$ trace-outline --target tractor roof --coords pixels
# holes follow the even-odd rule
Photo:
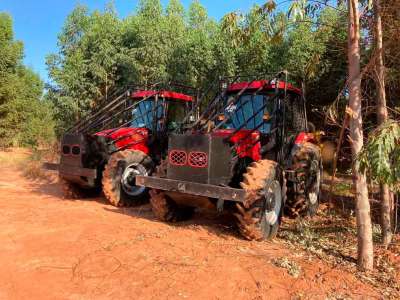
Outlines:
[[[257,81],[247,82],[243,82],[235,83],[229,86],[227,90],[229,92],[238,92],[244,89],[251,91],[257,90],[261,88],[262,88],[262,91],[266,91],[275,89],[275,83],[271,83],[267,80],[259,80]],[[285,89],[285,85],[288,91],[301,95],[302,93],[301,89],[295,87],[290,83],[288,83],[284,81],[279,81],[278,86],[279,89]]]
[[[193,97],[181,93],[170,91],[161,90],[163,91],[146,90],[142,90],[144,91],[137,91],[133,93],[132,93],[131,97],[135,99],[146,98],[144,97],[149,97],[149,98],[153,96],[158,95],[161,97],[166,98],[170,100],[176,100],[180,101],[191,102],[193,101]]]

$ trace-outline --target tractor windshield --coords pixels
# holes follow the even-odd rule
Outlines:
[[[168,119],[168,128],[169,130],[173,130],[177,129],[186,115],[186,103],[185,103],[181,101],[175,101],[171,100],[173,101],[169,101],[168,106],[167,121]]]
[[[157,121],[157,129],[158,131],[163,129],[165,124],[169,130],[173,130],[179,127],[180,123],[185,118],[187,107],[185,102],[166,99],[163,98],[159,99],[157,105],[154,98],[151,98],[143,101],[139,101],[132,111],[132,116],[131,127],[140,127],[144,128],[153,129],[154,127],[154,121]],[[165,102],[167,102],[167,115],[165,119]],[[158,120],[152,120],[156,114]],[[167,124],[164,123],[167,121]]]
[[[153,118],[156,114],[158,120],[162,120],[164,113],[164,104],[163,106],[164,101],[158,101],[156,108],[156,101],[151,98],[143,101],[138,101],[138,104],[133,108],[132,113],[132,120],[130,124],[131,127],[136,127],[152,129],[153,127]],[[160,123],[156,126],[159,127]],[[157,114],[154,113],[157,111]]]
[[[274,102],[270,100],[270,96],[258,94],[257,95],[249,94],[244,94],[235,102],[225,107],[224,118],[226,121],[224,128],[229,129],[236,129],[240,128],[247,129],[256,129],[263,133],[268,133],[271,131],[272,121],[271,115],[273,114],[274,106]],[[233,95],[226,100],[226,103],[228,103],[237,96]]]

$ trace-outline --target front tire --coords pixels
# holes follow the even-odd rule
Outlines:
[[[164,192],[153,189],[150,192],[150,203],[154,214],[158,220],[165,222],[175,222],[184,221],[189,219],[193,216],[194,212],[194,208],[192,207],[179,205],[165,194]],[[162,178],[166,178],[167,164],[167,160],[162,160],[156,169],[155,176]]]
[[[150,201],[153,212],[157,219],[164,222],[168,222],[173,223],[187,220],[191,218],[194,212],[194,208],[186,206],[181,206],[176,203],[171,199],[163,192],[158,191],[154,190],[151,190],[150,193],[151,196]]]
[[[103,189],[104,194],[109,203],[117,207],[138,205],[143,203],[149,199],[148,189],[140,186],[136,186],[135,182],[135,178],[137,175],[141,175],[145,176],[150,175],[153,169],[153,163],[151,158],[143,152],[135,150],[125,150],[112,154],[104,169],[102,181]]]
[[[247,192],[246,203],[241,203],[236,205],[237,209],[236,215],[238,222],[238,227],[240,232],[243,237],[249,240],[268,240],[274,238],[277,234],[281,222],[282,212],[284,204],[285,194],[285,189],[282,189],[282,184],[284,184],[283,178],[279,168],[276,162],[268,160],[263,160],[253,163],[248,167],[246,172],[243,177],[243,182],[239,185]]]
[[[306,192],[307,204],[307,215],[312,217],[316,215],[319,205],[320,192],[321,188],[322,171],[322,167],[321,162],[317,160],[311,161],[309,173],[310,177],[308,179]]]

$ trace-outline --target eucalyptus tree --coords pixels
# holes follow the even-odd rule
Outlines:
[[[122,29],[121,22],[117,16],[115,11],[110,5],[104,12],[96,11],[90,13],[86,7],[77,6],[68,17],[58,39],[59,52],[55,54],[48,55],[46,62],[49,70],[49,74],[54,84],[52,88],[55,95],[60,90],[60,97],[66,97],[69,108],[65,113],[72,115],[72,119],[78,119],[85,111],[98,105],[97,99],[108,96],[109,90],[121,81],[122,58],[125,51],[122,42]]]
[[[0,105],[5,104],[11,98],[15,98],[17,91],[13,88],[13,84],[17,79],[15,75],[18,66],[23,57],[23,46],[22,42],[14,40],[14,35],[12,25],[12,17],[5,13],[0,13],[0,84]]]
[[[388,119],[388,115],[386,95],[385,72],[383,46],[382,12],[381,5],[381,0],[374,0],[373,3],[374,25],[375,41],[374,45],[377,57],[376,64],[376,80],[375,78],[377,93],[377,117],[378,125],[385,123]],[[380,185],[381,193],[381,218],[382,240],[383,245],[388,246],[392,239],[392,228],[391,224],[392,215],[391,210],[392,204],[390,190],[388,184],[383,183]]]
[[[178,62],[179,58],[182,65],[179,74],[186,74],[186,81],[192,85],[198,87],[206,88],[215,77],[215,71],[219,63],[218,57],[215,57],[215,48],[218,42],[218,26],[215,20],[209,18],[206,9],[201,5],[199,1],[195,0],[190,5],[187,14],[187,35],[182,49],[176,49],[174,60]]]
[[[221,23],[221,29],[226,38],[225,45],[233,52],[236,68],[236,72],[241,73],[248,74],[267,73],[271,68],[271,58],[270,51],[274,36],[273,27],[273,17],[265,7],[255,5],[249,12],[245,14],[238,12],[233,12],[225,15]]]
[[[184,64],[182,55],[187,44],[188,34],[186,11],[179,0],[170,0],[166,8],[165,17],[165,31],[162,38],[166,46],[167,56],[166,68],[168,80],[172,81],[183,82],[188,81],[185,62]]]
[[[160,0],[141,0],[136,13],[127,18],[126,23],[126,32],[124,32],[126,38],[128,51],[133,61],[136,71],[136,80],[144,84],[153,83],[167,78],[166,63],[168,59],[167,46],[164,39],[164,34],[166,31],[166,24],[162,6]]]
[[[358,265],[360,269],[367,270],[373,269],[373,253],[372,226],[370,212],[370,206],[368,196],[368,190],[365,171],[361,169],[357,158],[363,146],[363,128],[362,109],[361,86],[360,57],[360,25],[359,4],[358,0],[348,0],[348,45],[347,49],[348,65],[348,82],[349,106],[348,110],[349,118],[351,146],[353,161],[353,184],[355,188],[356,212],[358,247]],[[292,5],[290,11],[293,15],[303,17],[308,11],[313,10],[306,0],[295,0]]]
[[[15,40],[12,25],[12,19],[7,13],[0,13],[0,146],[37,146],[38,144],[50,142],[53,136],[53,124],[51,107],[45,102],[41,100],[43,89],[43,84],[38,75],[28,68],[23,65],[23,43]]]

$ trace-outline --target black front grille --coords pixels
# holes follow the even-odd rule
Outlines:
[[[208,166],[208,157],[207,153],[203,152],[199,152],[197,151],[195,152],[190,152],[189,154],[189,158],[188,163],[190,167],[199,168],[204,168]]]
[[[187,155],[185,151],[179,150],[171,150],[169,154],[169,163],[173,165],[179,166],[183,166],[186,165],[187,161]]]
[[[78,168],[84,167],[83,162],[83,155],[85,155],[85,149],[86,141],[84,136],[80,134],[64,134],[62,142],[62,148],[61,150],[63,155],[61,156],[60,163],[60,168],[62,169],[64,165],[73,166],[80,167]]]
[[[170,135],[169,140],[169,160],[167,172],[167,177],[171,179],[178,180],[219,185],[225,185],[230,182],[231,172],[231,153],[229,145],[224,142],[222,137],[218,137],[207,134],[202,135]]]

